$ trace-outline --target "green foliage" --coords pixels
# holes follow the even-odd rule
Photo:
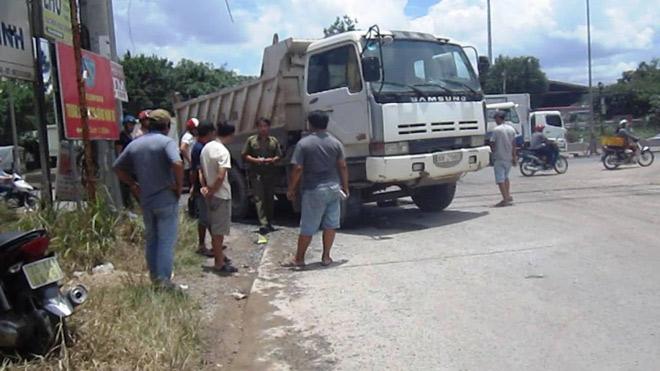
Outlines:
[[[631,114],[636,117],[641,117],[649,115],[649,121],[655,124],[660,124],[660,59],[656,58],[648,62],[641,62],[636,70],[623,72],[621,77],[616,84],[609,85],[604,88],[604,93],[608,107],[608,117],[612,114]]]
[[[351,19],[347,14],[342,17],[336,17],[335,21],[327,28],[324,28],[323,32],[325,37],[331,36],[345,32],[352,31],[356,30],[356,26],[359,20],[355,19]]]
[[[548,79],[545,73],[541,70],[539,58],[527,56],[515,57],[508,57],[500,55],[495,61],[489,70],[484,82],[484,90],[486,94],[503,94],[503,79],[506,77],[506,93],[530,93],[532,96],[532,106],[535,106],[535,96],[542,94],[548,91],[549,87]]]
[[[153,55],[149,56],[142,55],[134,56],[127,52],[120,62],[124,68],[128,93],[130,101],[124,104],[124,111],[136,115],[143,109],[164,108],[172,112],[173,106],[174,93],[179,92],[184,100],[190,99],[198,96],[214,92],[223,88],[237,84],[248,78],[243,76],[238,76],[235,72],[227,70],[224,66],[217,68],[211,63],[195,62],[184,58],[175,65],[167,59]]]
[[[8,92],[11,90],[13,95],[17,126],[19,135],[28,131],[35,130],[35,117],[34,102],[32,84],[28,82],[17,80],[0,80],[0,114],[0,145],[8,145],[12,144],[12,138]]]

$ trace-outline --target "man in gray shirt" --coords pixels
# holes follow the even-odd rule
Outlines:
[[[281,264],[286,267],[303,267],[305,263],[305,254],[313,237],[319,229],[323,229],[323,254],[321,264],[326,266],[331,264],[330,251],[335,238],[335,230],[340,227],[341,198],[349,196],[348,177],[348,172],[342,143],[326,132],[329,119],[325,112],[315,111],[308,115],[309,128],[312,133],[299,141],[294,151],[292,162],[294,166],[289,184],[287,196],[290,201],[294,199],[296,190],[301,179],[303,191],[302,199],[300,231],[296,256],[291,261]]]
[[[516,131],[513,127],[504,123],[505,114],[502,110],[495,113],[495,119],[497,126],[494,130],[490,140],[490,144],[492,151],[495,179],[503,198],[499,203],[494,206],[498,207],[507,206],[511,204],[509,173],[512,166],[516,165],[517,161],[517,148],[515,142]]]
[[[147,246],[146,251],[146,259],[152,281],[156,284],[171,288],[175,287],[170,281],[173,268],[174,248],[178,235],[178,201],[182,191],[183,177],[183,165],[176,143],[167,136],[171,123],[171,117],[165,109],[150,110],[147,116],[149,123],[149,132],[132,141],[114,162],[113,169],[121,181],[129,186],[132,192],[139,198],[143,213]],[[137,181],[132,177],[133,172],[137,177]]]

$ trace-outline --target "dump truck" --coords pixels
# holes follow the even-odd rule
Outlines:
[[[236,86],[185,101],[175,97],[174,107],[178,122],[185,123],[189,118],[208,119],[215,123],[225,122],[236,126],[236,137],[228,147],[232,155],[232,168],[229,174],[232,190],[234,218],[244,218],[250,210],[250,194],[246,166],[241,159],[241,150],[248,136],[256,133],[256,120],[261,117],[272,119],[271,134],[277,137],[283,148],[284,158],[278,166],[280,177],[275,191],[277,202],[287,202],[285,195],[291,167],[290,160],[296,143],[307,134],[307,113],[315,110],[326,112],[329,117],[328,132],[343,143],[349,172],[350,197],[342,202],[342,222],[349,223],[359,220],[361,204],[410,197],[420,210],[437,213],[449,206],[454,197],[457,181],[463,174],[485,168],[489,163],[490,148],[484,145],[486,129],[485,104],[478,77],[465,47],[448,39],[420,32],[382,31],[375,26],[366,31],[351,31],[317,40],[290,38],[280,41],[274,36],[273,44],[265,48],[260,76]],[[475,56],[481,74],[488,68],[488,58]],[[299,209],[299,202],[294,202],[294,209]]]

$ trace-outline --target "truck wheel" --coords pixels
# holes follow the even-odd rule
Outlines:
[[[355,189],[350,189],[350,196],[346,199],[341,201],[341,208],[340,225],[342,229],[348,229],[354,227],[359,224],[361,216],[362,197],[360,191]]]
[[[449,184],[444,184],[419,188],[415,190],[412,196],[413,201],[420,210],[426,212],[440,212],[449,206],[454,198],[456,187],[456,183],[447,183]]]
[[[232,194],[232,220],[241,220],[246,218],[249,212],[250,203],[249,200],[247,183],[243,172],[236,168],[232,167],[228,173]]]

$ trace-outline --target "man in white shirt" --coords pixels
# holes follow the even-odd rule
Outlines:
[[[495,112],[495,120],[497,125],[493,132],[490,142],[492,152],[494,171],[497,185],[502,195],[502,200],[494,206],[499,207],[511,205],[512,199],[510,192],[509,172],[512,166],[515,166],[517,162],[517,149],[515,141],[516,132],[514,128],[504,122],[506,114],[502,111]]]
[[[228,177],[228,172],[231,167],[231,154],[225,146],[233,140],[235,130],[234,126],[226,124],[218,124],[216,132],[217,138],[205,145],[201,153],[202,184],[201,193],[206,199],[208,209],[213,251],[215,255],[215,263],[212,269],[224,273],[233,273],[239,270],[232,266],[229,259],[225,258],[223,251],[224,236],[230,234],[231,214],[231,188]]]
[[[191,151],[194,146],[196,142],[197,130],[198,125],[199,127],[199,120],[196,118],[192,118],[187,121],[186,131],[181,138],[179,148],[184,165],[184,176],[189,182],[189,184],[192,184],[192,179],[190,175],[191,163]]]

